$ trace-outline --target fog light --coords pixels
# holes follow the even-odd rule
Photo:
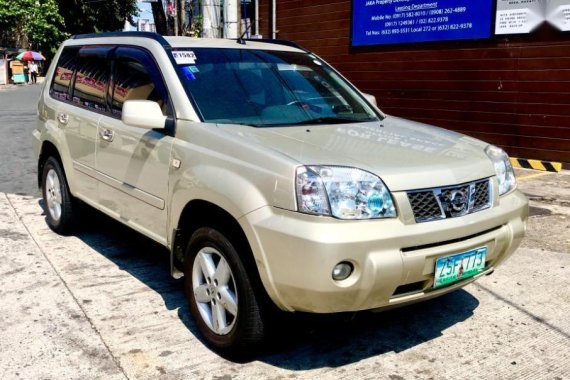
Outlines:
[[[354,269],[352,264],[348,262],[341,262],[335,266],[332,272],[332,276],[333,280],[337,281],[341,281],[346,279],[347,278],[352,274],[353,270]]]

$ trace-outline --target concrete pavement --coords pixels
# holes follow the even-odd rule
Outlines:
[[[33,196],[6,194],[0,195],[0,322],[0,377],[4,379],[28,378],[61,379],[89,378],[174,379],[201,378],[211,379],[290,378],[362,378],[411,379],[415,378],[566,379],[570,371],[570,300],[569,283],[570,254],[568,250],[570,221],[569,197],[550,203],[544,201],[544,183],[559,183],[561,195],[569,188],[570,174],[564,172],[520,182],[521,187],[535,191],[529,230],[529,238],[518,252],[491,276],[445,297],[408,308],[382,313],[363,313],[351,322],[324,323],[320,319],[292,319],[283,326],[283,335],[249,362],[235,363],[221,358],[202,344],[188,313],[180,281],[169,278],[167,254],[164,250],[120,225],[97,214],[90,216],[92,223],[76,236],[64,237],[54,234],[47,228],[38,199]],[[544,226],[558,232],[558,238],[539,233]]]
[[[28,379],[69,378],[124,378],[122,371],[116,364],[112,355],[73,294],[62,279],[43,249],[47,248],[36,242],[27,225],[23,223],[9,197],[2,192],[0,199],[0,300],[1,306],[0,311],[0,378],[6,379],[19,378]],[[19,204],[20,197],[15,197],[13,201]],[[30,198],[33,204],[37,205],[37,200]]]

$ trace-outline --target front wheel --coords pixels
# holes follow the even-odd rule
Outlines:
[[[234,354],[240,348],[254,345],[260,342],[264,335],[264,325],[258,300],[246,270],[233,244],[220,232],[212,228],[200,228],[192,235],[186,252],[185,263],[185,289],[190,308],[199,329],[209,344],[219,350]]]
[[[59,161],[53,157],[49,157],[45,163],[42,175],[42,193],[44,202],[46,209],[46,218],[48,226],[54,231],[60,234],[68,234],[73,231],[75,221],[74,200],[70,192],[65,176],[64,172]]]

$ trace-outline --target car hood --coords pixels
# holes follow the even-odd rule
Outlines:
[[[391,116],[387,116],[383,121],[374,122],[328,125],[316,125],[285,127],[256,128],[232,125],[218,125],[223,129],[283,154],[303,165],[335,165],[356,167],[376,174],[381,177],[390,190],[399,191],[459,184],[495,175],[494,168],[484,151],[488,144],[473,138],[447,130]]]

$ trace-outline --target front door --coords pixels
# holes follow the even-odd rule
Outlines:
[[[122,104],[128,100],[153,100],[158,102],[166,116],[173,116],[167,90],[156,64],[148,52],[140,48],[130,47],[118,47],[114,53],[114,67],[108,94],[111,113],[102,117],[99,121],[96,154],[96,164],[99,182],[99,204],[124,222],[162,243],[166,244],[167,209],[166,204],[169,186],[169,172],[170,156],[173,143],[172,130],[150,130],[124,125],[121,120]]]

